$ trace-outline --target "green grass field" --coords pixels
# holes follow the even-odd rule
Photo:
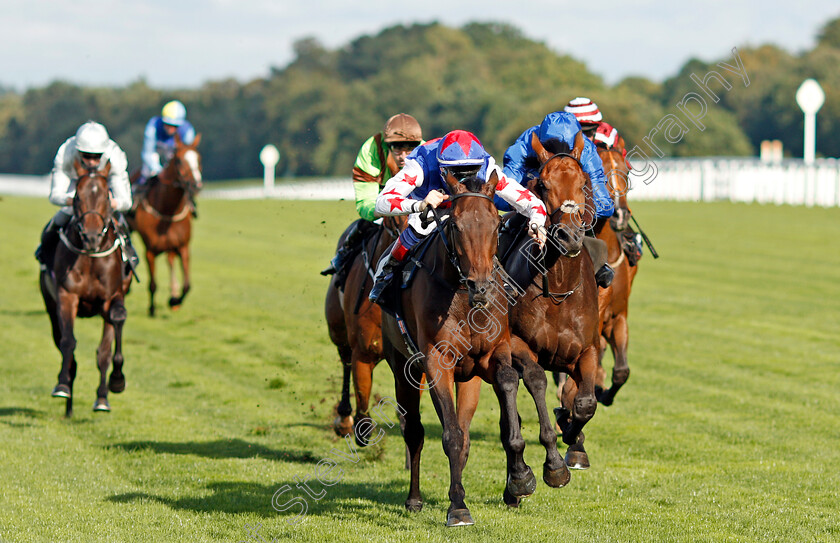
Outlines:
[[[574,472],[567,488],[552,490],[539,481],[537,492],[514,511],[501,504],[506,465],[498,434],[498,405],[487,385],[473,424],[472,450],[463,481],[476,526],[446,529],[448,466],[440,442],[441,429],[427,394],[423,401],[426,430],[421,486],[426,505],[419,515],[404,512],[408,473],[403,469],[404,445],[396,427],[379,444],[362,450],[357,464],[342,460],[343,477],[318,502],[310,497],[303,523],[291,526],[292,510],[282,513],[272,508],[272,495],[285,484],[293,487],[281,501],[305,494],[293,485],[315,474],[317,463],[345,445],[330,429],[340,385],[340,365],[323,323],[323,301],[327,280],[316,273],[329,261],[338,234],[354,216],[350,202],[323,203],[203,201],[193,241],[193,289],[179,313],[167,310],[165,262],[159,259],[158,318],[147,317],[146,269],[129,296],[124,350],[127,390],[111,397],[111,414],[92,413],[98,379],[94,356],[102,321],[90,318],[77,324],[79,371],[75,386],[76,416],[65,421],[63,403],[50,397],[60,363],[37,286],[37,265],[32,255],[40,230],[55,209],[39,198],[0,198],[0,326],[3,350],[0,365],[0,541],[192,542],[207,541],[492,541],[689,542],[840,541],[840,371],[840,309],[840,210],[728,204],[636,203],[633,209],[663,257],[644,256],[631,301],[631,377],[611,408],[600,407],[586,431],[591,470]],[[521,386],[520,403],[528,462],[539,475],[543,458],[533,404]],[[386,364],[376,370],[374,393],[393,396],[393,379]]]

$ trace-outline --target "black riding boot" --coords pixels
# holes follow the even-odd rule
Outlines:
[[[124,260],[136,274],[136,270],[139,263],[139,257],[136,250],[133,246],[130,235],[131,230],[122,213],[117,213],[117,234],[121,240],[124,253]]]
[[[59,228],[56,224],[54,220],[50,220],[44,228],[41,235],[40,245],[36,248],[35,257],[40,263],[44,269],[52,263],[46,261],[52,258],[60,238],[58,232]]]
[[[326,276],[340,272],[349,260],[349,257],[355,253],[367,229],[361,225],[367,221],[360,219],[352,224],[347,236],[331,261],[329,266],[320,272],[321,275]]]
[[[592,260],[595,273],[596,282],[600,288],[607,288],[611,283],[614,277],[614,272],[607,262],[607,249],[605,241],[587,235],[583,240]]]
[[[386,257],[380,260],[375,278],[374,283],[369,294],[369,300],[380,305],[383,301],[382,296],[384,291],[393,278],[395,266],[402,262],[389,252]]]

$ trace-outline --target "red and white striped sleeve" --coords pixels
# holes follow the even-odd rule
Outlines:
[[[416,212],[420,201],[412,198],[408,198],[409,194],[422,184],[424,180],[424,172],[418,162],[412,159],[407,159],[403,168],[393,177],[388,180],[383,189],[377,197],[375,208],[376,215],[383,216],[405,215]]]
[[[496,193],[507,202],[519,213],[528,217],[530,224],[534,224],[541,227],[545,224],[547,217],[546,207],[540,199],[533,193],[513,179],[505,176],[501,169],[498,165],[493,164],[499,178],[496,188]]]

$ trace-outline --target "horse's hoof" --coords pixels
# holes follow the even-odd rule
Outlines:
[[[605,406],[609,406],[613,404],[614,398],[610,393],[609,395],[609,390],[596,385],[595,390],[596,400]]]
[[[169,307],[173,310],[177,310],[180,306],[182,302],[183,301],[179,298],[175,297],[170,297],[168,301],[168,303]]]
[[[518,508],[521,500],[517,497],[512,495],[506,487],[503,494],[503,500],[506,505],[511,508]]]
[[[567,465],[564,463],[562,467],[554,470],[550,469],[547,464],[544,464],[543,477],[544,482],[549,486],[555,488],[560,488],[566,486],[570,481],[571,476]]]
[[[113,374],[109,377],[109,382],[108,389],[113,393],[120,393],[124,391],[126,387],[126,381],[124,376],[118,379],[113,376]]]
[[[93,408],[94,412],[110,412],[111,409],[107,398],[97,398],[94,404]]]
[[[152,307],[150,307],[148,312],[150,317],[154,317],[155,315],[155,309],[152,305]]]
[[[514,479],[508,475],[507,488],[512,495],[518,497],[526,497],[531,495],[535,492],[536,486],[536,479],[530,467],[526,476],[521,479]]]
[[[582,470],[589,469],[590,465],[587,453],[582,451],[570,451],[567,452],[565,459],[568,468],[573,469]]]
[[[407,499],[405,503],[405,507],[407,511],[414,513],[421,511],[424,505],[422,499]]]
[[[448,512],[446,525],[447,527],[464,526],[474,525],[474,521],[472,518],[468,509],[455,509]]]
[[[334,419],[333,426],[334,430],[337,435],[341,437],[348,435],[353,432],[353,428],[354,420],[352,416],[344,417],[338,416]]]
[[[71,391],[68,385],[57,384],[52,392],[52,397],[68,399],[71,398]]]

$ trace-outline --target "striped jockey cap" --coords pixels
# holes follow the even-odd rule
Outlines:
[[[581,124],[592,123],[596,123],[602,121],[602,116],[597,105],[588,98],[582,97],[577,97],[569,102],[569,104],[565,106],[564,111],[573,114]]]

